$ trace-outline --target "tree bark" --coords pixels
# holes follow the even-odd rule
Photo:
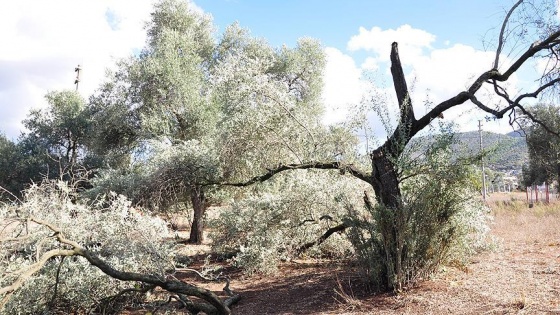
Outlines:
[[[402,267],[402,255],[404,251],[402,238],[400,236],[404,225],[402,209],[401,195],[394,157],[388,157],[383,146],[375,151],[371,154],[372,166],[372,186],[374,190],[377,202],[382,208],[376,211],[384,211],[378,223],[380,227],[384,253],[384,264],[385,269],[381,276],[381,280],[390,290],[401,291],[400,285],[403,283],[404,275]]]
[[[389,158],[382,147],[373,152],[371,155],[372,167],[372,180],[371,184],[374,190],[378,202],[389,208],[395,208],[399,207],[400,203],[401,194],[397,172],[396,173],[394,162],[390,156]]]
[[[191,200],[193,208],[193,220],[191,226],[189,242],[195,244],[202,244],[204,237],[203,233],[204,229],[204,217],[207,207],[207,203],[204,194],[203,188],[199,186],[194,186],[191,192]]]

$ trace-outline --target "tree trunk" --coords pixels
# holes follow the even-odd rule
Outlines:
[[[383,213],[378,217],[384,252],[384,261],[385,270],[382,276],[382,280],[388,288],[397,291],[401,291],[401,286],[405,281],[405,272],[402,262],[406,254],[406,250],[402,233],[405,231],[407,222],[406,216],[403,212],[402,201],[396,164],[406,145],[414,134],[417,121],[414,114],[413,108],[399,56],[397,43],[393,43],[391,51],[391,70],[395,90],[400,110],[399,124],[396,129],[383,145],[371,153],[372,170],[371,181],[376,197],[377,204],[381,207],[377,210]]]
[[[207,205],[202,187],[196,186],[191,190],[191,200],[193,208],[193,219],[191,227],[190,236],[189,242],[195,244],[201,244],[204,238],[203,234],[204,228],[204,217],[207,207]]]
[[[402,264],[404,249],[403,239],[400,234],[404,229],[406,220],[402,210],[401,193],[395,163],[392,158],[387,156],[383,146],[371,153],[372,165],[372,184],[376,197],[377,203],[383,208],[378,211],[383,211],[379,219],[379,224],[381,228],[382,241],[384,250],[385,270],[382,276],[382,280],[390,290],[400,291],[402,282],[404,284],[404,272]]]
[[[372,163],[372,183],[376,196],[378,202],[389,208],[396,208],[400,206],[401,192],[400,193],[399,183],[394,164],[386,154],[383,146],[373,152],[371,155]]]

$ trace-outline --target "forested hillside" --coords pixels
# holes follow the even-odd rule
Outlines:
[[[493,170],[502,171],[521,171],[522,165],[527,162],[528,156],[527,146],[525,137],[515,132],[507,134],[501,134],[489,132],[482,132],[482,142],[483,148],[487,153],[485,160],[486,166]],[[480,154],[480,136],[478,131],[455,133],[456,141],[452,146],[453,158],[464,157]],[[417,140],[427,145],[430,143],[430,137],[422,137]]]
[[[500,134],[489,132],[482,132],[482,143],[484,150],[489,151],[485,160],[487,166],[494,170],[504,171],[513,170],[521,170],[523,164],[527,161],[528,157],[527,147],[525,137],[522,137],[515,133],[516,137],[511,134]],[[474,131],[457,134],[458,140],[458,152],[462,152],[468,154],[474,154],[479,152],[480,148],[480,137],[478,131]]]

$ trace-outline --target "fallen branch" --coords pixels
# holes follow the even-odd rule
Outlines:
[[[69,246],[71,249],[54,249],[43,253],[35,263],[24,268],[20,275],[11,285],[0,288],[0,295],[5,295],[0,302],[0,309],[2,309],[12,296],[30,277],[41,269],[45,265],[47,261],[55,257],[79,256],[83,257],[92,265],[96,267],[110,277],[123,281],[143,282],[148,287],[159,287],[167,291],[178,295],[193,296],[202,300],[206,303],[188,301],[187,305],[187,309],[193,313],[204,312],[208,314],[224,314],[226,315],[231,313],[229,307],[241,299],[239,295],[233,296],[223,301],[215,294],[208,290],[177,280],[171,280],[155,275],[132,272],[126,272],[115,269],[99,257],[93,252],[83,247],[76,242],[66,238],[63,234],[62,230],[48,222],[33,217],[28,220],[46,227],[53,232],[52,236],[62,245]],[[227,293],[231,293],[228,280],[228,285],[226,285]]]
[[[339,225],[328,229],[323,235],[316,240],[302,245],[296,249],[296,251],[295,255],[298,256],[310,248],[314,246],[317,246],[321,244],[325,241],[333,234],[337,232],[341,232],[345,230],[345,229],[349,227],[346,223],[343,223]]]
[[[103,314],[106,314],[108,310],[110,303],[127,293],[134,292],[141,293],[145,293],[149,291],[154,289],[156,287],[153,285],[148,285],[138,288],[134,288],[136,287],[124,289],[112,296],[105,298],[101,300],[100,307]]]
[[[46,262],[52,258],[62,256],[73,256],[78,254],[75,250],[53,249],[44,253],[37,262],[25,268],[25,272],[22,273],[11,285],[4,287],[0,288],[0,295],[5,294],[2,300],[0,300],[0,309],[2,309],[14,293],[24,284],[27,279],[37,272],[43,267]]]

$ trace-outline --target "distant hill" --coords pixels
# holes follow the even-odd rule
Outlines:
[[[507,136],[516,137],[523,137],[524,139],[525,135],[525,132],[522,130],[515,130],[517,131],[513,131],[506,134]]]
[[[489,132],[483,132],[482,137],[483,147],[488,153],[485,159],[485,165],[491,169],[499,171],[508,171],[521,172],[522,166],[528,159],[527,147],[525,137],[516,132],[505,134],[500,134]],[[457,157],[464,157],[478,154],[480,150],[480,140],[478,131],[456,133],[457,143],[454,145],[453,150]],[[417,141],[431,141],[432,137],[423,137],[414,139]]]
[[[516,132],[512,132],[508,134],[500,134],[489,132],[482,132],[483,149],[490,151],[485,160],[487,166],[492,169],[502,171],[515,170],[520,171],[523,164],[527,162],[528,158],[527,146],[525,137]],[[479,152],[480,146],[480,138],[478,130],[472,132],[458,133],[457,136],[459,144],[458,151],[464,154],[475,154]]]

